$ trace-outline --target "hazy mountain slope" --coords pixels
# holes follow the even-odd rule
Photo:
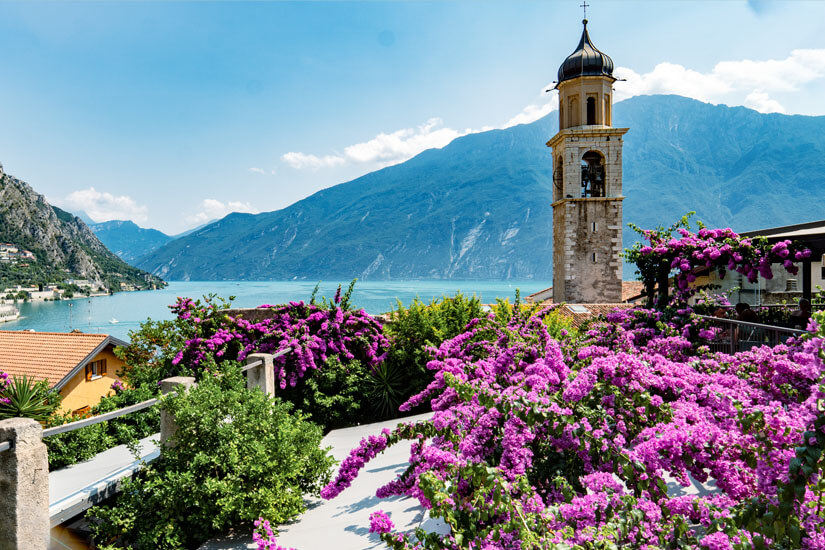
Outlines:
[[[233,214],[151,253],[138,265],[168,279],[406,278],[538,278],[550,281],[552,269],[551,159],[545,143],[557,130],[557,113],[531,124],[466,136],[439,150],[429,150],[408,161],[319,192],[280,211],[255,215]],[[641,96],[615,105],[614,126],[630,126],[624,146],[624,219],[646,227],[672,222],[690,209],[706,222],[743,230],[825,217],[825,117],[763,115],[749,109],[714,106],[675,96]],[[625,230],[625,244],[635,239],[633,232]]]
[[[90,228],[104,245],[127,263],[134,264],[137,260],[168,242],[173,238],[157,230],[142,228],[131,221],[117,220],[112,220],[106,222],[91,224]]]
[[[68,278],[79,278],[88,279],[111,290],[120,290],[121,281],[145,288],[152,282],[160,282],[148,274],[128,265],[108,250],[81,219],[49,204],[43,196],[37,193],[26,183],[0,171],[0,242],[9,242],[33,252],[37,259],[25,266],[3,264],[0,276],[4,284],[60,282]]]

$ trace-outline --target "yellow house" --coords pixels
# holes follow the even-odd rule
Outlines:
[[[99,402],[102,397],[114,393],[111,387],[114,382],[120,380],[116,373],[125,365],[113,352],[114,346],[126,346],[126,342],[109,335],[102,334],[38,332],[30,331],[0,331],[0,370],[12,376],[26,375],[31,378],[47,380],[50,386],[62,395],[62,411],[83,414]]]

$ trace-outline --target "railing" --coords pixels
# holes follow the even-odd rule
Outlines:
[[[723,318],[704,316],[697,316],[702,319],[708,321],[710,325],[720,329],[715,338],[710,344],[711,350],[732,354],[741,351],[746,351],[762,345],[773,346],[784,343],[791,337],[798,337],[806,333],[806,331]]]
[[[757,309],[794,309],[798,306],[795,304],[756,304],[751,306],[752,308]],[[816,311],[825,310],[825,303],[812,303],[811,306],[812,310]],[[735,309],[735,305],[729,305],[725,306],[718,306],[722,309],[733,310]]]
[[[49,545],[50,533],[48,455],[42,438],[69,432],[110,420],[155,406],[161,398],[154,398],[118,410],[43,430],[38,422],[25,418],[16,418],[0,421],[0,484],[4,489],[0,494],[0,520],[3,534],[0,538],[0,550],[45,550]],[[258,387],[267,394],[275,395],[274,359],[293,351],[288,348],[275,354],[251,354],[247,359],[247,363],[241,370],[247,374],[247,388]],[[162,408],[160,437],[161,449],[174,445],[174,434],[177,429],[174,418]],[[188,388],[196,385],[193,377],[173,377],[161,381],[161,390],[164,396],[175,393],[180,388]]]
[[[92,417],[50,428],[44,429],[42,433],[42,437],[47,437],[76,430],[85,427],[93,425],[135,412],[146,409],[158,403],[159,398],[154,398],[113,411]],[[265,366],[263,359],[252,359],[245,366],[241,368],[241,373],[246,373],[254,368]],[[262,387],[253,373],[248,375],[248,387],[259,387],[267,393],[274,393],[267,391],[269,388]],[[272,360],[291,352],[291,348],[287,348],[272,355],[266,355]],[[257,357],[265,354],[251,354],[251,358]],[[4,450],[2,444],[0,444],[0,451]],[[173,389],[170,393],[175,393]]]

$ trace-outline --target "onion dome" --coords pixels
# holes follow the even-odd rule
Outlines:
[[[558,71],[558,83],[584,76],[603,76],[612,77],[614,66],[612,59],[594,46],[589,36],[586,25],[588,21],[583,19],[584,29],[577,49],[565,59]]]

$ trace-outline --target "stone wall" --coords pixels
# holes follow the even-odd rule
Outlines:
[[[553,204],[554,260],[554,302],[583,303],[617,303],[621,301],[622,280],[621,276],[622,228],[622,198],[612,198],[564,199]]]

